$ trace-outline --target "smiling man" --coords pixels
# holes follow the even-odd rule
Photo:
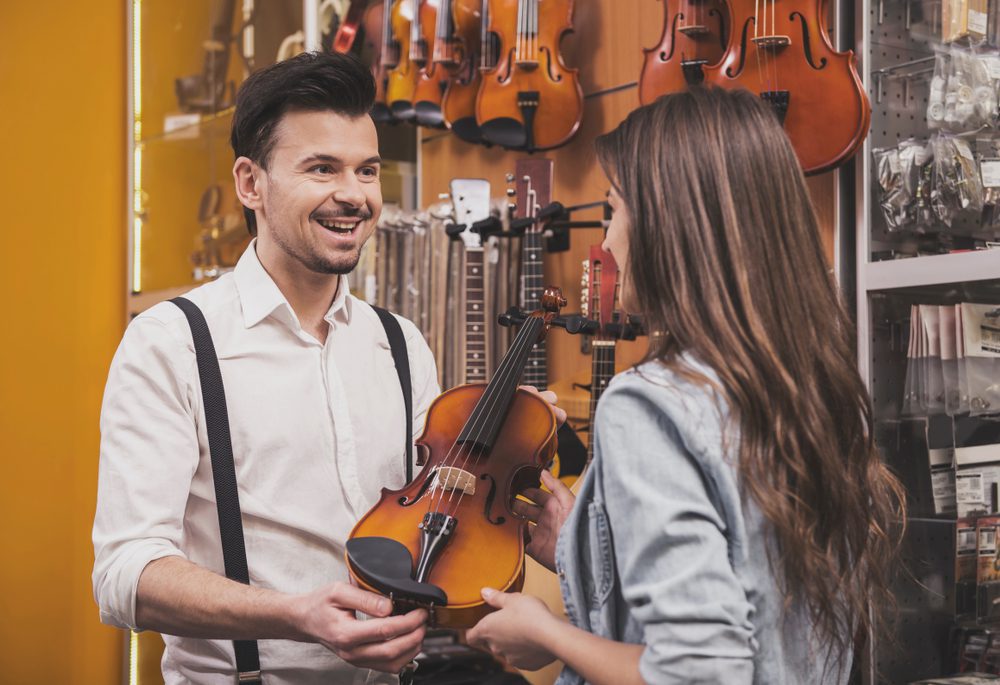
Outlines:
[[[185,294],[186,303],[162,302],[136,318],[128,327],[110,369],[101,418],[102,435],[93,581],[102,620],[115,626],[157,630],[165,635],[163,670],[166,683],[226,683],[240,682],[289,683],[389,683],[420,649],[427,614],[421,610],[393,617],[389,600],[350,586],[342,552],[353,524],[378,500],[381,488],[403,486],[405,442],[419,434],[428,407],[439,392],[432,353],[413,324],[397,317],[409,361],[413,408],[412,435],[405,436],[405,407],[386,329],[374,309],[349,294],[345,274],[353,269],[381,211],[379,143],[369,114],[375,87],[367,68],[350,56],[305,54],[251,75],[240,91],[233,121],[234,183],[254,239],[233,272]],[[224,389],[224,403],[213,394],[189,324],[190,303],[205,317]],[[235,518],[238,544],[221,542],[222,529],[232,536]],[[223,443],[232,445],[226,478]]]

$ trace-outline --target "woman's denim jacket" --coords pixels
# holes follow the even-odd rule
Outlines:
[[[615,377],[599,404],[594,428],[595,456],[557,543],[556,564],[567,613],[573,624],[607,639],[645,645],[639,668],[646,683],[845,683],[851,654],[831,659],[811,638],[810,624],[795,604],[782,616],[782,596],[768,560],[767,547],[772,544],[757,506],[741,498],[734,464],[736,428],[727,428],[728,449],[722,431],[729,417],[723,401],[709,386],[683,378],[655,361]],[[717,383],[714,372],[689,357],[682,357],[691,369]],[[556,685],[581,684],[584,679],[566,667]]]

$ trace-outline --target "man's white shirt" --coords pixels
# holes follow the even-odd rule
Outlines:
[[[399,488],[404,484],[404,406],[397,374],[382,324],[369,306],[349,294],[346,276],[325,318],[330,330],[323,344],[302,329],[291,307],[258,260],[253,242],[232,272],[185,295],[203,311],[210,329],[224,380],[251,585],[299,594],[348,577],[342,553],[352,525],[377,501],[382,487]],[[135,628],[135,588],[143,568],[154,559],[175,555],[225,575],[200,385],[190,329],[181,310],[167,301],[143,313],[129,325],[111,365],[102,408],[98,502],[93,533],[95,550],[94,589],[104,623]],[[353,668],[319,645],[265,639],[259,643],[264,683],[380,683],[383,677]],[[163,664],[167,684],[186,682],[231,684],[236,670],[231,641],[164,637],[167,647]],[[413,439],[421,433],[428,407],[439,392],[433,355],[415,325],[399,318],[407,342],[414,398]]]

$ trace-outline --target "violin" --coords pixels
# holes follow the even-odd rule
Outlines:
[[[491,48],[493,34],[487,30],[488,0],[442,0],[443,5],[450,5],[453,30],[451,39],[447,44],[447,52],[441,51],[435,45],[435,59],[449,68],[452,75],[442,99],[442,111],[445,122],[460,139],[473,143],[482,142],[481,132],[476,121],[476,101],[481,82],[481,72],[492,68],[496,61]]]
[[[690,85],[698,85],[703,81],[704,75],[701,67],[717,63],[722,57],[728,43],[725,20],[726,11],[723,0],[664,0],[664,24],[661,38],[655,47],[644,50],[644,62],[639,83],[640,103],[649,104],[661,95],[681,90]]]
[[[343,20],[338,27],[332,41],[331,48],[332,52],[347,53],[351,51],[366,12],[366,0],[351,0],[348,10]]]
[[[555,453],[557,422],[550,406],[537,395],[517,387],[531,347],[543,337],[566,302],[557,288],[548,288],[541,308],[527,317],[491,381],[458,386],[440,395],[428,410],[424,431],[416,444],[424,463],[421,473],[401,490],[383,490],[379,501],[355,526],[346,545],[346,560],[351,577],[361,588],[391,597],[398,612],[421,606],[429,610],[432,625],[449,628],[470,627],[492,610],[479,593],[485,585],[504,591],[519,591],[523,585],[527,520],[512,512],[514,497],[528,487],[537,487],[541,469],[547,466]]]
[[[726,54],[717,65],[704,67],[705,83],[726,88],[746,88],[770,103],[781,120],[806,174],[816,174],[832,169],[851,157],[863,142],[870,124],[870,106],[857,72],[854,51],[836,52],[830,43],[826,26],[828,0],[728,0],[730,36]]]
[[[491,0],[489,4],[489,31],[494,34],[499,46],[499,59],[495,67],[485,74],[477,97],[476,116],[484,139],[507,148],[531,151],[555,148],[567,142],[579,128],[583,109],[583,97],[577,70],[566,67],[558,50],[563,35],[572,31],[573,0]]]
[[[395,119],[406,121],[413,120],[415,116],[413,98],[416,81],[416,67],[413,63],[414,43],[419,40],[419,34],[414,32],[414,20],[419,21],[418,0],[395,0],[391,9],[390,20],[391,31],[399,47],[397,64],[389,70],[386,94],[386,102]]]
[[[419,67],[414,91],[415,115],[418,125],[440,129],[445,127],[441,106],[442,97],[450,77],[448,69],[438,61],[432,60],[432,50],[435,55],[448,53],[448,44],[451,39],[451,15],[447,0],[422,0],[415,21],[419,40],[412,45],[415,47],[413,61]]]
[[[390,123],[395,121],[386,99],[389,70],[397,65],[399,60],[399,45],[394,39],[391,26],[391,0],[379,0],[368,7],[363,19],[366,48],[374,55],[371,67],[376,86],[375,102],[371,114],[373,120],[379,123]]]

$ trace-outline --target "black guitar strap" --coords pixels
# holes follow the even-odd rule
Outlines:
[[[192,333],[198,370],[201,383],[207,433],[212,467],[225,569],[227,578],[249,585],[249,576],[225,393],[221,372],[209,328],[202,312],[194,303],[182,297],[169,300],[180,308],[187,318]],[[408,354],[402,329],[393,315],[384,309],[373,306],[386,332],[403,395],[406,419],[405,448],[405,471],[407,484],[412,480],[412,398]],[[255,640],[233,640],[239,684],[262,685],[258,646]]]

